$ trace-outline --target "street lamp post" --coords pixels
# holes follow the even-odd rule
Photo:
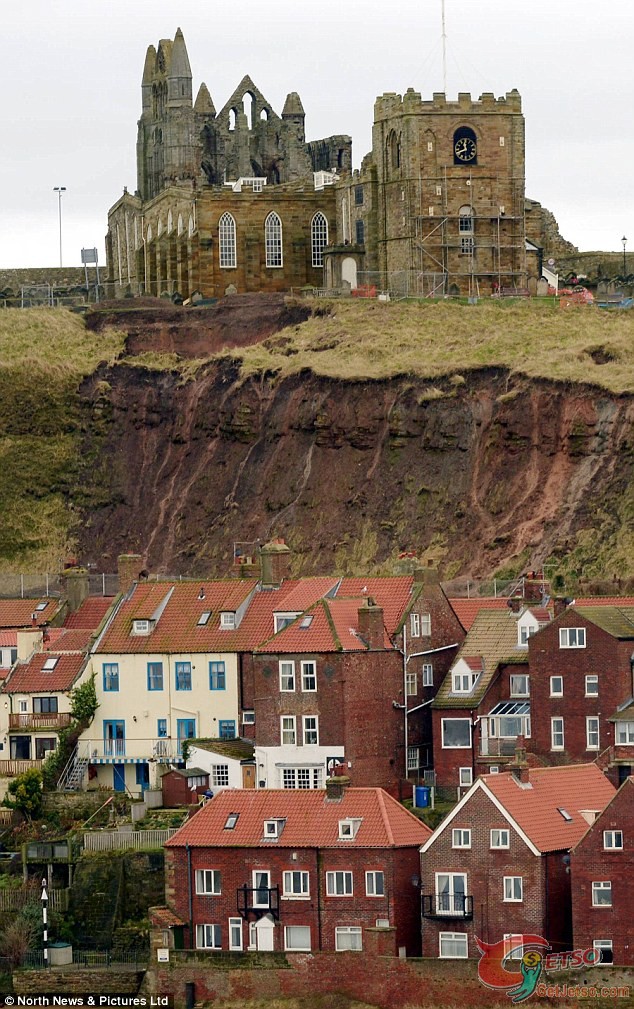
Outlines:
[[[57,192],[58,196],[58,206],[59,228],[59,247],[60,269],[62,266],[62,206],[61,202],[62,198],[62,193],[66,191],[66,187],[60,186],[62,187],[53,187],[53,191]]]
[[[41,882],[42,892],[41,896],[42,906],[43,932],[43,953],[44,967],[49,967],[48,931],[48,904],[47,883],[47,879],[43,878]]]
[[[623,276],[625,279],[626,273],[626,247],[627,239],[624,235],[621,240],[623,245]]]

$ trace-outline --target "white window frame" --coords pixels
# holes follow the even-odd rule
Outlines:
[[[362,928],[359,926],[337,926],[335,929],[335,951],[349,951],[362,952]],[[345,935],[358,937],[358,944],[351,944],[340,945],[340,938]]]
[[[281,219],[276,212],[272,211],[267,215],[264,226],[265,244],[265,265],[267,269],[275,269],[283,267],[283,228]]]
[[[507,933],[502,937],[505,944],[505,959],[509,959],[513,961],[521,960],[524,954],[524,945],[523,940],[524,936],[523,932],[519,934]]]
[[[229,944],[229,949],[233,951],[243,951],[243,932],[242,928],[243,920],[242,918],[230,918],[228,920]],[[234,930],[236,930],[239,929],[239,944],[234,943]]]
[[[468,876],[466,872],[435,872],[435,913],[438,915],[454,915],[458,912],[462,915],[465,910],[468,891]],[[441,877],[447,877],[449,880],[449,887],[447,891],[440,891],[439,881]],[[456,892],[454,881],[457,877],[464,880],[464,889]],[[461,898],[465,902],[461,908],[456,906],[456,897]],[[445,898],[449,898],[447,907],[442,907]]]
[[[424,613],[420,614],[421,628],[421,637],[431,637],[431,613]]]
[[[460,671],[455,671],[452,675],[452,692],[468,694],[472,692],[476,684],[480,674],[469,670],[468,672]]]
[[[296,679],[295,678],[295,660],[279,660],[279,685],[280,692],[295,692]]]
[[[564,694],[564,681],[563,676],[559,674],[555,674],[550,676],[550,697],[562,697]],[[555,682],[559,680],[560,689],[555,689]]]
[[[615,725],[615,745],[634,745],[634,721],[617,721]],[[627,738],[619,738],[620,733]]]
[[[338,830],[338,840],[351,840],[355,838],[362,820],[359,818],[347,818],[339,821]]]
[[[220,613],[220,630],[233,630],[236,626],[236,614],[232,611],[225,611]]]
[[[523,876],[503,876],[503,902],[523,902]]]
[[[575,649],[586,648],[586,627],[563,627],[559,629],[559,645],[560,649]]]
[[[407,765],[408,771],[417,771],[420,766],[420,748],[417,746],[408,746],[407,753]]]
[[[415,638],[420,637],[420,615],[413,611],[410,615],[410,637]]]
[[[623,831],[619,830],[604,830],[603,835],[603,846],[604,850],[623,850]],[[618,844],[614,842],[620,838],[620,843]]]
[[[313,217],[311,223],[311,243],[312,265],[315,269],[323,266],[323,251],[328,245],[328,222],[324,214],[319,210]]]
[[[415,671],[406,671],[406,696],[411,697],[416,696],[417,692],[417,675]]]
[[[198,949],[216,949],[220,950],[222,947],[221,926],[218,924],[204,923],[196,924],[196,945]],[[208,942],[208,938],[211,938],[211,942]],[[207,930],[211,930],[209,933]]]
[[[283,872],[283,891],[282,896],[287,899],[304,900],[309,899],[310,895],[310,879],[309,872],[304,870],[288,870]],[[295,881],[299,884],[297,889],[294,885]],[[294,877],[300,877],[296,881]]]
[[[471,849],[471,828],[452,828],[452,849]]]
[[[469,766],[470,767],[459,767],[459,787],[470,787],[473,783],[473,768]]]
[[[600,750],[600,721],[599,716],[591,715],[593,716],[586,716],[586,749],[591,750]]]
[[[229,765],[227,764],[211,765],[211,786],[217,788],[224,787],[228,787],[229,783]]]
[[[562,716],[556,716],[551,718],[551,750],[564,750],[565,746],[565,731],[564,720]],[[556,727],[555,723],[561,723],[561,728]],[[555,742],[560,736],[561,738],[561,742]]]
[[[285,766],[280,769],[280,787],[284,789],[292,789],[305,790],[318,789],[323,787],[323,767],[303,767]]]
[[[195,891],[197,895],[220,895],[222,892],[222,880],[220,871],[213,869],[197,869],[195,872]]]
[[[219,265],[220,269],[235,269],[237,265],[236,242],[236,227],[235,220],[229,212],[224,212],[220,219],[218,225]]]
[[[365,873],[365,888],[367,897],[376,898],[381,898],[385,897],[385,875],[383,870],[367,870]],[[380,892],[378,892],[377,885],[380,881]]]
[[[510,828],[490,828],[490,849],[510,849]]]
[[[333,870],[326,872],[326,895],[330,897],[352,897],[354,894],[353,873],[349,870]],[[341,877],[339,881],[343,888],[343,892],[337,892],[337,877]]]
[[[592,907],[612,907],[612,885],[611,881],[592,881]],[[609,893],[609,901],[599,901],[597,898],[601,892]]]
[[[609,950],[612,955],[611,959],[604,962],[609,963],[613,963],[613,939],[595,939],[593,942],[593,950],[601,952],[604,950]],[[603,962],[602,957],[599,962]]]
[[[252,871],[253,908],[270,908],[271,871],[259,869]],[[265,902],[256,902],[257,891],[267,889],[267,896]],[[266,883],[261,882],[258,886],[257,879],[258,876],[266,876]]]
[[[441,721],[442,747],[444,749],[471,749],[472,745],[472,725],[471,718],[443,718]],[[445,742],[445,725],[449,723],[455,723],[457,722],[467,722],[469,729],[469,739],[468,743],[447,745]]]
[[[293,924],[291,925],[284,926],[284,950],[291,952],[311,952],[311,929],[310,925]],[[307,930],[308,934],[308,945],[289,945],[289,934],[291,929],[301,929]]]
[[[302,692],[317,692],[316,673],[316,662],[313,660],[306,660],[301,662],[301,685]],[[306,684],[312,682],[312,687]]]
[[[302,718],[302,740],[304,746],[319,746],[319,719],[318,715],[304,715]],[[310,728],[308,723],[314,723]],[[314,738],[309,738],[309,736],[314,736]]]
[[[467,933],[446,932],[439,932],[439,958],[448,959],[468,959],[468,937]],[[464,940],[464,953],[449,953],[443,952],[443,943],[448,942],[455,943]]]
[[[509,688],[510,697],[515,698],[521,697],[524,698],[530,696],[530,679],[529,674],[510,674]],[[518,685],[517,681],[525,681],[525,689],[518,689]]]
[[[296,716],[292,715],[282,715],[280,718],[280,737],[282,746],[297,746],[297,737]],[[286,727],[284,723],[288,723]]]
[[[584,697],[596,697],[599,693],[599,678],[597,674],[587,674],[585,677],[585,690]],[[597,688],[595,690],[588,689],[592,686]]]
[[[429,663],[424,663],[422,666],[422,687],[428,687],[433,686],[433,664]]]

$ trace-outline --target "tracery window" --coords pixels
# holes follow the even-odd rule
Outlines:
[[[328,244],[328,224],[326,218],[321,212],[317,212],[312,219],[311,228],[312,256],[312,267],[319,267],[323,266],[323,250]]]
[[[223,214],[220,219],[218,227],[219,235],[219,246],[220,268],[235,268],[237,264],[236,253],[236,227],[234,219],[229,212]]]
[[[271,212],[267,217],[265,223],[265,242],[266,268],[281,268],[283,265],[282,242],[282,223],[280,218],[275,212]]]

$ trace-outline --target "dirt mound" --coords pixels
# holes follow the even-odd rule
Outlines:
[[[86,316],[86,326],[97,333],[109,326],[127,333],[126,352],[133,355],[148,352],[174,353],[187,358],[201,358],[218,352],[223,349],[247,346],[257,343],[286,327],[304,322],[311,314],[310,308],[304,304],[287,299],[283,294],[246,294],[229,296],[212,305],[182,307],[161,299],[145,298],[104,303]]]

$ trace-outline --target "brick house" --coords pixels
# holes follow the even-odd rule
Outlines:
[[[293,608],[294,596],[286,596],[287,610],[275,613],[275,632],[253,654],[252,686],[257,734],[256,760],[261,787],[320,787],[329,768],[343,762],[355,785],[378,785],[395,794],[403,777],[419,777],[422,768],[430,764],[431,728],[428,707],[462,637],[462,631],[433,572],[423,571],[413,576],[362,579],[344,578],[312,606]]]
[[[462,958],[479,956],[475,936],[487,942],[529,933],[545,936],[555,951],[570,948],[572,933],[569,852],[586,831],[591,810],[602,810],[614,795],[614,787],[595,764],[561,767],[529,768],[520,749],[512,772],[481,776],[421,849],[422,925],[423,956]]]
[[[518,738],[530,739],[531,733],[531,692],[529,686],[529,638],[550,620],[550,614],[541,606],[524,607],[520,600],[507,600],[503,608],[482,608],[473,616],[467,635],[432,704],[435,773],[437,786],[444,789],[460,789],[469,787],[478,773],[485,773],[506,764],[513,757]]]
[[[608,763],[612,763],[615,783],[624,780],[634,763],[634,724],[630,738],[627,719],[622,719],[618,710],[632,699],[634,632],[634,605],[596,605],[589,599],[570,606],[550,624],[543,627],[530,641],[529,651],[531,704],[541,717],[534,720],[530,750],[550,763],[585,762],[608,750]],[[615,745],[622,746],[618,755],[611,750]]]
[[[630,917],[631,883],[634,867],[634,778],[628,777],[573,848],[571,855],[572,905],[574,948],[594,948],[602,951],[602,961],[634,966],[634,936]]]
[[[432,832],[380,788],[346,788],[347,778],[330,779],[326,790],[241,790],[220,792],[213,798],[166,843],[166,901],[172,920],[171,941],[175,947],[230,951],[253,949],[284,950],[297,952],[363,950],[365,928],[394,928],[398,945],[414,956],[420,953],[418,885],[420,869],[419,847]]]

